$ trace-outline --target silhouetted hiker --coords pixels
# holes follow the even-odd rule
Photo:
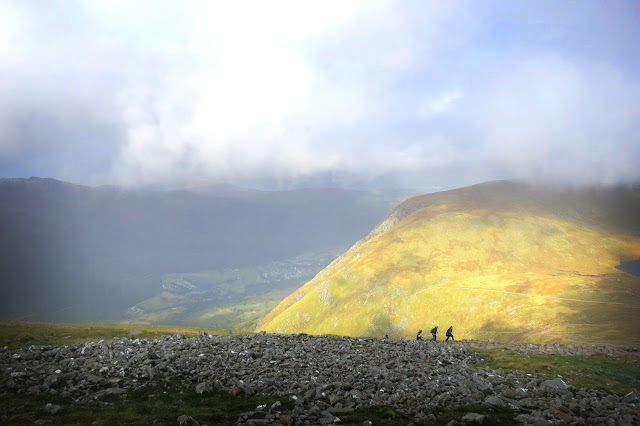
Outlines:
[[[388,334],[385,334],[385,340],[388,340],[389,338]]]
[[[418,332],[416,340],[422,341],[423,339],[421,333],[422,335],[422,330],[418,330],[420,331]]]
[[[446,341],[450,340],[448,339],[451,338],[454,342],[455,340],[455,339],[452,333],[452,326],[450,326],[446,332],[446,337],[447,335]]]
[[[436,337],[438,328],[440,326],[436,325],[433,329],[432,328],[430,332],[433,336],[433,341],[436,341]]]

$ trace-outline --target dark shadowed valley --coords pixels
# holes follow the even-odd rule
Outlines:
[[[266,312],[285,296],[308,280],[377,224],[398,201],[399,195],[331,189],[316,189],[275,192],[250,191],[230,186],[215,186],[189,191],[128,190],[111,187],[87,187],[50,179],[0,179],[0,254],[1,288],[0,317],[11,319],[70,321],[126,320],[175,322],[190,317],[197,324],[228,320],[229,314],[205,311],[211,306],[243,305],[240,314],[248,318],[261,309]],[[199,310],[210,316],[201,321],[192,316]]]

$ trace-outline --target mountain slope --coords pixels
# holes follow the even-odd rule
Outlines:
[[[640,332],[636,326],[640,317],[640,279],[615,268],[621,262],[640,258],[640,193],[636,190],[559,191],[508,182],[492,182],[456,190],[415,197],[401,204],[371,233],[280,304],[266,317],[258,329],[272,332],[325,334],[414,336],[420,328],[426,330],[439,323],[442,332],[452,324],[457,338],[536,341],[640,343]]]

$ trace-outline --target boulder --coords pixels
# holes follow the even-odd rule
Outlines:
[[[197,384],[195,388],[195,392],[199,395],[207,394],[208,393],[212,392],[212,388],[210,384],[207,382],[202,382]]]
[[[179,426],[200,426],[200,423],[193,418],[187,415],[182,415],[177,418],[177,419]]]
[[[49,415],[54,415],[62,411],[64,407],[55,404],[49,403],[47,403],[44,408],[45,413]]]
[[[462,424],[465,425],[483,424],[485,420],[486,416],[476,413],[467,413],[466,415],[462,417]]]

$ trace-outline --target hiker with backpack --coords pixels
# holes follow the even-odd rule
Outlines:
[[[447,335],[446,341],[450,340],[448,339],[451,338],[454,342],[455,340],[455,339],[452,333],[452,326],[450,326],[446,332],[446,337]]]
[[[436,341],[437,339],[436,334],[437,336],[438,327],[440,326],[436,325],[430,332],[433,336],[433,341]]]

